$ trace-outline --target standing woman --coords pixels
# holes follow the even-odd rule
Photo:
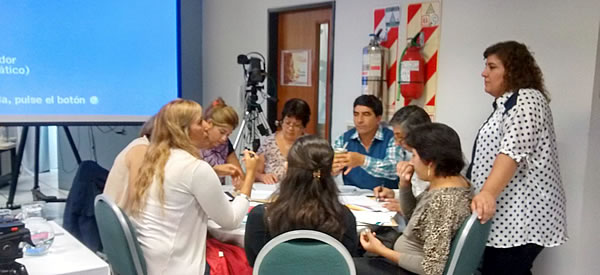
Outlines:
[[[201,106],[194,101],[178,99],[164,105],[156,116],[151,140],[146,152],[136,180],[131,183],[124,209],[131,218],[138,232],[138,240],[142,249],[147,265],[148,274],[206,274],[207,269],[205,253],[206,247],[207,223],[209,217],[222,227],[232,229],[238,227],[247,212],[257,159],[252,152],[244,152],[247,171],[245,180],[240,189],[240,194],[231,203],[224,197],[218,177],[209,164],[199,158],[198,150],[207,147],[207,141]]]
[[[567,242],[566,227],[566,200],[559,170],[557,147],[552,115],[549,105],[549,95],[544,86],[542,73],[535,60],[525,45],[514,41],[505,41],[491,46],[483,52],[486,63],[482,76],[485,84],[485,91],[494,97],[494,111],[480,129],[474,145],[471,165],[466,174],[471,180],[477,193],[470,207],[479,214],[482,224],[491,219],[492,227],[484,255],[483,274],[529,274],[534,260],[544,247],[554,247]]]

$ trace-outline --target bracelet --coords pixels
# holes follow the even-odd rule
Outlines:
[[[237,196],[241,197],[247,200],[248,201],[250,201],[249,197],[245,194],[241,193],[240,192]]]

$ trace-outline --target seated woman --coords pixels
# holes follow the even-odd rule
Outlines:
[[[290,150],[287,158],[288,162],[287,172],[273,196],[276,200],[267,204],[254,207],[249,214],[246,225],[245,238],[245,249],[249,264],[253,266],[257,255],[263,246],[270,240],[278,235],[292,230],[303,229],[316,230],[328,234],[338,240],[354,255],[358,244],[358,237],[355,218],[349,209],[339,202],[338,195],[339,191],[331,175],[334,151],[327,141],[316,136],[309,135],[298,138]]]
[[[109,197],[118,205],[122,207],[126,197],[126,193],[129,183],[133,181],[137,176],[137,172],[143,160],[143,157],[147,149],[154,122],[154,116],[153,116],[143,124],[139,137],[130,142],[116,157],[107,178],[103,193]]]
[[[215,171],[220,177],[221,184],[224,184],[225,176],[231,176],[233,180],[234,185],[239,186],[244,176],[238,159],[231,143],[228,138],[232,131],[237,127],[239,120],[237,113],[233,108],[225,104],[222,98],[218,98],[204,111],[204,119],[207,123],[208,127],[206,129],[208,142],[210,148],[201,150],[203,159],[212,166]]]
[[[156,116],[152,137],[137,177],[129,187],[124,209],[131,218],[138,232],[138,239],[146,261],[148,274],[204,274],[207,269],[205,251],[208,217],[224,228],[237,228],[247,212],[257,159],[252,152],[245,152],[244,158],[247,170],[245,180],[240,189],[240,194],[231,203],[224,197],[218,177],[210,165],[199,158],[198,149],[206,147],[207,143],[202,117],[202,108],[198,103],[188,100],[176,99],[163,106]]]
[[[406,138],[406,144],[411,148],[413,153],[410,163],[406,163],[397,167],[399,177],[400,205],[402,211],[409,221],[401,236],[396,240],[393,249],[385,247],[376,237],[373,233],[365,232],[361,233],[360,242],[365,250],[384,257],[385,258],[354,258],[358,274],[398,274],[401,268],[419,274],[442,274],[448,259],[451,241],[459,227],[470,214],[470,204],[472,197],[471,187],[469,183],[460,173],[464,165],[459,137],[455,131],[446,125],[438,123],[421,124],[412,130]],[[431,182],[429,188],[416,198],[411,189],[411,180],[414,172],[422,180]]]
[[[290,148],[297,138],[304,135],[304,129],[309,121],[310,117],[310,109],[308,103],[301,99],[294,98],[287,101],[284,105],[281,115],[281,129],[275,133],[269,136],[262,142],[260,148],[256,151],[260,159],[257,169],[256,180],[268,184],[274,184],[283,179],[286,170],[285,165],[287,155]]]

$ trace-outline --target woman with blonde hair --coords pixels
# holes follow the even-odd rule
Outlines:
[[[189,100],[177,99],[164,105],[156,116],[152,137],[137,177],[130,187],[124,209],[130,216],[138,232],[138,240],[142,248],[147,265],[148,274],[204,274],[208,269],[206,263],[205,250],[207,230],[207,222],[209,217],[224,228],[238,228],[248,208],[248,201],[253,183],[257,157],[250,151],[244,152],[247,174],[240,188],[240,194],[231,203],[224,197],[218,177],[209,164],[199,158],[199,149],[208,147],[205,129],[207,124],[202,119],[202,108],[198,103]]]
[[[239,119],[236,111],[230,106],[226,105],[223,99],[219,97],[204,111],[204,119],[207,125],[206,133],[210,148],[201,151],[204,160],[209,163],[220,177],[221,182],[223,185],[225,176],[231,176],[233,180],[234,185],[239,186],[244,175],[232,144],[228,138],[239,123]]]

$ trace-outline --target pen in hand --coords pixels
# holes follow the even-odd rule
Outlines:
[[[379,187],[379,191],[376,197],[376,202],[383,202],[384,200],[384,198],[381,198],[382,193],[384,189],[384,184],[381,184]]]

